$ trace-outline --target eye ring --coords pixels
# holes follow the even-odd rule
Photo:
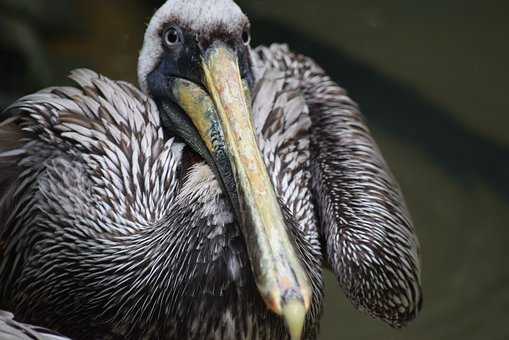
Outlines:
[[[245,45],[249,45],[250,41],[251,41],[251,37],[250,33],[248,29],[244,29],[241,36],[242,41],[244,44]]]
[[[173,26],[166,30],[163,37],[164,37],[164,42],[166,46],[170,47],[174,46],[182,42],[180,31],[175,27]]]

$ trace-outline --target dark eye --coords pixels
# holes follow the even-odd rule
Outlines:
[[[177,28],[173,27],[170,27],[164,34],[164,41],[167,46],[173,46],[181,42],[181,38],[180,33]]]
[[[242,40],[245,45],[248,45],[250,43],[251,37],[249,32],[246,28],[242,33]]]

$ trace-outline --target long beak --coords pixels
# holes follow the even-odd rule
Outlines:
[[[224,186],[234,192],[237,202],[233,202],[238,213],[242,232],[245,239],[252,269],[258,289],[266,304],[273,312],[284,317],[293,340],[300,339],[312,293],[307,275],[301,264],[286,228],[280,206],[256,141],[255,131],[253,127],[248,91],[242,82],[236,55],[231,49],[224,45],[216,42],[205,53],[202,63],[205,85],[211,97],[198,86],[182,79],[174,81],[173,95],[191,119],[217,164],[226,162],[235,180],[223,178]],[[218,166],[219,172],[223,175],[224,164]]]

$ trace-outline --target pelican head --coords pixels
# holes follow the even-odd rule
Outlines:
[[[139,59],[139,81],[143,90],[154,99],[159,108],[163,125],[205,159],[214,170],[228,196],[242,233],[250,261],[251,269],[259,291],[268,308],[285,319],[293,339],[300,338],[306,313],[310,306],[312,292],[308,277],[298,257],[294,242],[288,232],[279,203],[258,146],[252,122],[250,91],[253,85],[253,74],[250,57],[250,23],[239,7],[232,0],[169,0],[155,13],[148,26]]]

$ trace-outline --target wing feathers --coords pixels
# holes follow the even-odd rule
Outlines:
[[[306,104],[305,108],[299,105],[301,112],[308,110],[311,126],[308,132],[310,140],[310,154],[309,171],[312,179],[313,199],[319,219],[319,230],[324,241],[324,254],[329,265],[336,275],[340,285],[356,307],[397,327],[414,318],[421,306],[422,298],[420,282],[419,244],[399,187],[391,173],[357,106],[337,84],[331,80],[319,66],[310,59],[290,52],[286,46],[273,45],[269,48],[258,47],[253,56],[258,76],[263,78],[270,70],[276,70],[296,82]],[[291,103],[285,109],[292,113]],[[280,80],[274,80],[272,86],[276,86]],[[272,101],[273,97],[266,97],[267,101]]]

